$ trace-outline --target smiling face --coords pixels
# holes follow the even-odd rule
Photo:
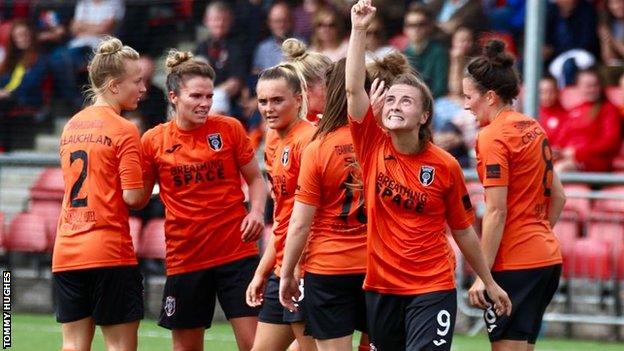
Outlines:
[[[210,78],[198,76],[194,76],[183,81],[177,94],[171,90],[169,93],[170,102],[175,106],[176,118],[179,122],[179,126],[185,129],[194,129],[203,125],[206,121],[212,105],[213,92],[214,88],[213,82]]]
[[[278,79],[263,79],[258,82],[257,87],[257,96],[259,112],[266,121],[268,127],[272,129],[281,130],[285,129],[297,120],[302,103],[302,96],[293,92],[284,78]]]
[[[418,130],[422,125],[426,123],[429,116],[423,110],[422,102],[423,98],[421,92],[415,87],[405,84],[395,84],[388,89],[385,100],[382,112],[382,123],[385,128],[390,131],[409,131]]]
[[[145,84],[144,84],[142,71],[138,60],[131,60],[127,59],[124,66],[125,72],[122,78],[115,80],[111,83],[111,88],[114,94],[114,96],[122,110],[132,110],[136,109],[139,101],[146,91]]]

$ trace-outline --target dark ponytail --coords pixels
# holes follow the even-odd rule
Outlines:
[[[483,54],[473,59],[467,66],[465,76],[471,78],[476,84],[478,90],[482,93],[492,90],[506,103],[509,104],[516,98],[520,90],[519,86],[520,82],[519,75],[514,66],[514,57],[505,51],[505,45],[502,41],[496,40],[491,40],[485,45]]]

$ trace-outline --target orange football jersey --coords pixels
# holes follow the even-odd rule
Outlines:
[[[500,114],[494,121],[479,132],[476,148],[477,154],[477,170],[484,187],[501,186],[508,187],[507,205],[508,209],[504,232],[492,270],[496,271],[535,268],[561,263],[562,259],[558,240],[550,228],[548,213],[553,175],[552,153],[545,132],[536,120],[511,110]]]
[[[453,251],[446,239],[446,225],[458,230],[467,228],[473,224],[474,216],[461,169],[457,161],[445,151],[430,143],[417,155],[402,154],[395,149],[388,134],[377,125],[370,107],[361,123],[354,121],[350,123],[354,145],[363,170],[368,222],[368,259],[364,289],[386,294],[411,295],[451,289],[455,287],[454,276],[455,261]]]
[[[86,108],[71,118],[64,128],[60,142],[60,155],[65,185],[65,190],[54,249],[52,267],[53,272],[101,267],[137,264],[129,231],[128,209],[123,199],[123,190],[142,188],[140,141],[137,127],[116,113],[111,107],[99,106],[92,106]]]
[[[241,189],[240,168],[253,160],[254,152],[249,139],[240,123],[231,117],[211,115],[203,127],[190,131],[180,130],[174,121],[161,124],[146,132],[142,138],[144,179],[158,180],[160,188],[160,196],[166,208],[165,228],[166,238],[166,255],[167,275],[173,275],[209,268],[258,254],[256,242],[242,242],[240,225],[247,213],[244,203],[244,195]]]

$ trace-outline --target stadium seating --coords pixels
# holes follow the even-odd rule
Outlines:
[[[44,219],[46,227],[46,236],[48,240],[49,250],[52,251],[54,244],[58,223],[59,217],[61,213],[61,203],[57,201],[41,200],[33,200],[30,206],[29,213],[37,214]]]
[[[598,280],[610,280],[613,276],[614,268],[612,263],[609,245],[606,242],[592,238],[584,238],[576,240],[571,251],[571,252],[563,257],[564,261],[563,268],[564,276],[568,277],[583,278]]]
[[[63,174],[61,168],[45,168],[30,190],[31,195],[31,199],[38,200],[55,200],[62,201],[64,190],[64,185]]]
[[[165,259],[165,240],[164,219],[152,219],[146,224],[144,228],[138,244],[137,256],[141,258],[160,259]]]
[[[47,231],[44,218],[38,214],[30,213],[18,213],[12,220],[8,231],[4,238],[4,246],[10,251],[41,253],[45,252],[49,248],[48,239],[46,235]]]
[[[573,219],[581,221],[587,217],[591,211],[591,206],[590,201],[587,197],[582,195],[591,193],[591,188],[585,184],[565,184],[564,188],[567,198],[562,215],[562,219]]]
[[[574,246],[574,244],[578,239],[580,235],[579,226],[577,221],[572,219],[560,219],[557,223],[553,229],[558,238],[560,242],[562,253],[564,256],[570,254]]]
[[[594,211],[615,213],[624,214],[624,187],[624,186],[619,186],[611,186],[602,188],[601,191],[607,194],[611,194],[621,196],[623,197],[623,199],[600,199],[595,201],[593,208]],[[621,219],[624,220],[624,217]]]

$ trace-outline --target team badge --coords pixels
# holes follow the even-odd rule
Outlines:
[[[420,183],[424,186],[428,186],[432,183],[434,179],[435,171],[434,167],[428,166],[421,166],[419,175],[419,179]]]
[[[167,316],[170,317],[175,313],[175,298],[172,296],[167,296],[164,309]]]
[[[289,162],[290,148],[289,146],[286,146],[283,151],[282,155],[281,156],[281,161],[284,166],[286,166],[288,163]]]
[[[208,142],[211,148],[215,151],[220,151],[223,145],[220,133],[216,133],[214,134],[209,134],[207,137]]]

